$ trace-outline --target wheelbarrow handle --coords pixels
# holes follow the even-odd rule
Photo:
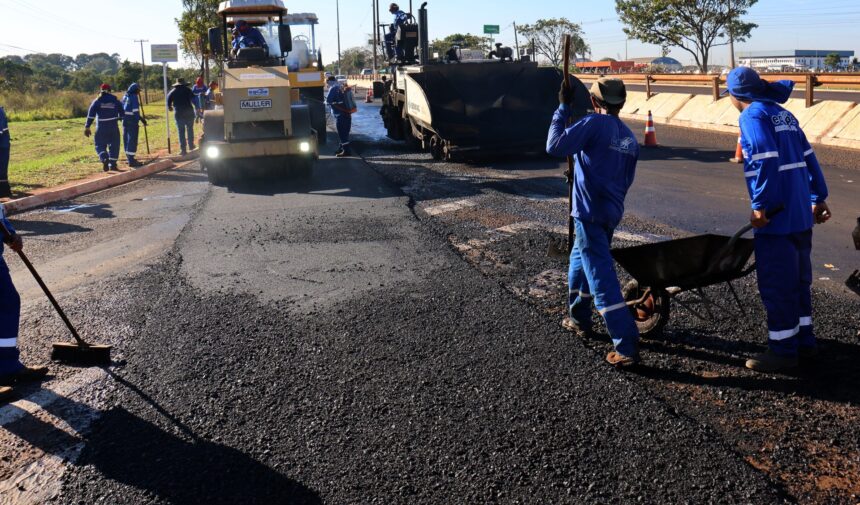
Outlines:
[[[727,245],[727,248],[731,248],[735,244],[739,238],[749,232],[753,227],[751,223],[748,223],[734,234]],[[785,208],[784,204],[779,204],[779,205],[765,212],[765,217],[770,220],[777,215],[782,212]]]

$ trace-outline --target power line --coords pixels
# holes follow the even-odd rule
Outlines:
[[[92,27],[85,26],[74,22],[50,12],[23,2],[20,0],[9,0],[15,4],[8,6],[24,14],[35,14],[41,18],[53,23],[58,26],[66,28],[73,26],[87,33],[123,40],[133,41],[133,38],[126,37],[122,37],[92,29]],[[22,8],[30,12],[25,12]],[[78,29],[74,31],[78,34]]]

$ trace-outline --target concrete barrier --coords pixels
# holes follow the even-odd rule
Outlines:
[[[855,106],[846,113],[831,129],[827,136],[821,138],[819,142],[825,145],[853,148],[860,149],[860,107]]]

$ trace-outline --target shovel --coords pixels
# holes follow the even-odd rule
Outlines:
[[[564,38],[563,65],[563,85],[574,88],[574,108],[572,117],[568,120],[568,125],[593,112],[589,91],[579,79],[569,73],[569,68],[571,36],[566,34]],[[568,188],[568,236],[566,245],[561,239],[551,239],[547,253],[550,258],[567,259],[573,247],[574,225],[572,214],[573,204],[574,156],[567,156],[567,169],[565,173]]]
[[[51,358],[52,360],[89,365],[109,364],[111,362],[110,355],[111,345],[95,345],[85,342],[80,336],[28,258],[23,251],[17,250],[17,254],[33,276],[67,327],[74,338],[76,342],[64,343],[53,343]],[[5,242],[12,241],[13,235],[2,220],[0,221],[0,231]]]
[[[146,123],[143,123],[143,125],[146,147],[147,151],[147,155],[150,155],[150,147],[148,139],[148,134],[147,127]],[[140,112],[140,116],[144,121],[146,120],[142,103],[139,104]]]

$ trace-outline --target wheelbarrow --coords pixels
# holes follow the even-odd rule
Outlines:
[[[704,293],[703,288],[726,283],[742,315],[746,313],[731,281],[745,277],[755,270],[755,262],[747,266],[754,249],[754,240],[741,237],[752,229],[752,225],[747,224],[731,237],[713,234],[707,234],[631,247],[611,249],[616,262],[634,278],[623,288],[622,293],[642,336],[648,338],[659,337],[670,318],[670,300],[674,300],[701,320],[716,319],[710,307],[719,306]],[[675,297],[683,292],[692,292],[703,302],[708,318],[693,308],[691,304]],[[784,207],[780,206],[767,212],[768,220],[782,211]]]

